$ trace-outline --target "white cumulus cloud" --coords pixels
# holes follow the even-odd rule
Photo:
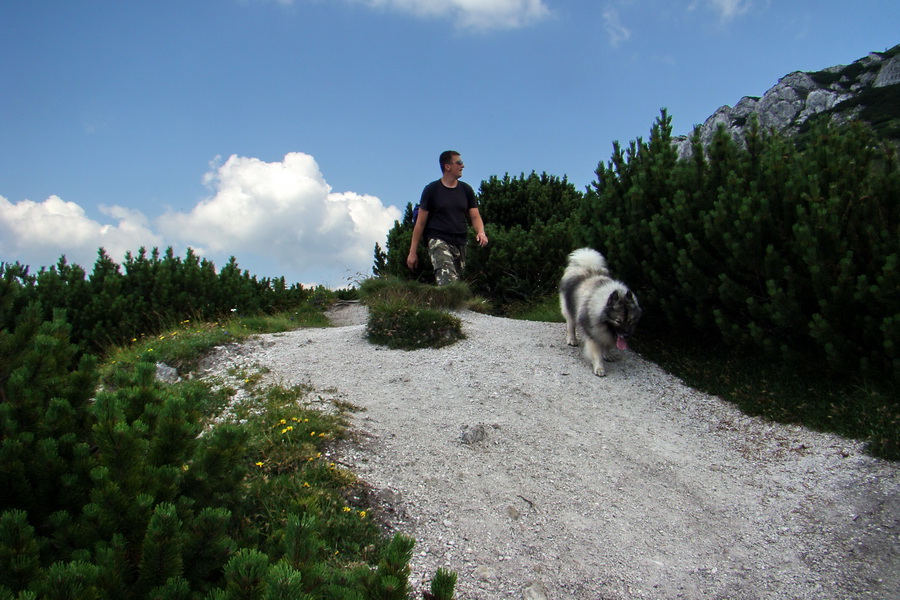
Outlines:
[[[243,267],[246,263],[268,265],[265,275],[276,275],[284,272],[307,273],[307,280],[316,278],[316,273],[343,271],[348,278],[368,273],[371,267],[375,242],[384,245],[387,232],[402,215],[397,208],[383,205],[378,198],[353,192],[333,193],[320,171],[314,157],[299,152],[287,154],[280,162],[266,162],[259,159],[233,155],[206,175],[205,180],[213,194],[199,203],[189,212],[171,212],[158,218],[159,228],[166,238],[190,246],[219,265],[233,255]],[[263,274],[258,267],[250,272]]]
[[[88,217],[82,207],[53,195],[42,202],[27,200],[13,203],[0,195],[0,260],[7,262],[19,261],[36,269],[54,264],[64,254],[70,263],[77,263],[89,270],[96,260],[98,249],[102,246],[114,260],[121,263],[127,250],[135,250],[142,245],[149,247],[161,245],[162,239],[151,230],[147,218],[138,211],[116,206],[99,206],[100,211],[115,220],[116,224],[103,224]]]
[[[234,156],[212,165],[204,180],[211,193],[188,211],[171,211],[151,219],[138,210],[117,206],[98,206],[98,210],[111,222],[105,223],[89,218],[82,206],[54,195],[41,202],[25,200],[14,204],[0,195],[0,262],[20,262],[36,269],[55,264],[61,255],[90,271],[102,246],[111,258],[121,265],[128,250],[135,254],[142,245],[146,249],[171,247],[182,257],[188,247],[220,268],[234,255],[240,267],[259,277],[286,277],[288,283],[321,284],[339,288],[371,273],[375,242],[384,246],[388,230],[403,216],[396,207],[386,206],[377,197],[348,191],[335,193],[323,177],[313,156],[297,152],[288,154],[280,161],[266,162],[257,158]]]

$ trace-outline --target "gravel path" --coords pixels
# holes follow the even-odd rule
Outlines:
[[[418,540],[411,565],[418,598],[439,565],[458,572],[457,600],[668,599],[803,599],[900,598],[900,466],[867,457],[857,442],[747,417],[718,399],[697,392],[632,352],[622,353],[603,379],[595,376],[578,350],[565,345],[564,325],[511,320],[460,312],[467,339],[447,348],[409,352],[387,350],[365,342],[363,324],[263,336],[221,352],[216,367],[260,365],[270,369],[269,380],[286,385],[310,383],[322,397],[345,400],[365,409],[354,415],[355,439],[341,448],[339,459],[372,486],[390,527]],[[349,307],[334,315],[337,323],[360,323],[358,308]]]

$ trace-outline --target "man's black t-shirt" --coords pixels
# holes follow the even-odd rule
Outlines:
[[[436,180],[425,187],[422,194],[419,205],[422,210],[426,210],[429,214],[424,233],[426,241],[434,238],[443,240],[452,245],[461,246],[466,244],[468,227],[468,211],[472,208],[477,208],[477,202],[474,191],[467,183],[458,180],[456,188],[448,188],[444,186],[441,180]]]

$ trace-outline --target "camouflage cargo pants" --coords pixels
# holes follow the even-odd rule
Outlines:
[[[434,271],[437,285],[441,286],[451,282],[459,280],[465,267],[466,247],[452,245],[442,240],[436,239],[430,239],[428,242],[428,251]]]

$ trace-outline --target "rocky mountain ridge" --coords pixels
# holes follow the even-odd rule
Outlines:
[[[783,77],[761,97],[744,97],[733,107],[726,105],[719,108],[699,127],[700,137],[704,145],[708,145],[720,125],[724,127],[738,143],[742,143],[744,128],[755,113],[762,128],[795,134],[816,119],[827,118],[839,123],[860,119],[867,121],[886,138],[900,141],[900,44],[883,53],[874,52],[848,65],[838,65],[816,72],[793,72]],[[691,153],[690,136],[677,136],[675,142],[681,158],[688,158]]]

